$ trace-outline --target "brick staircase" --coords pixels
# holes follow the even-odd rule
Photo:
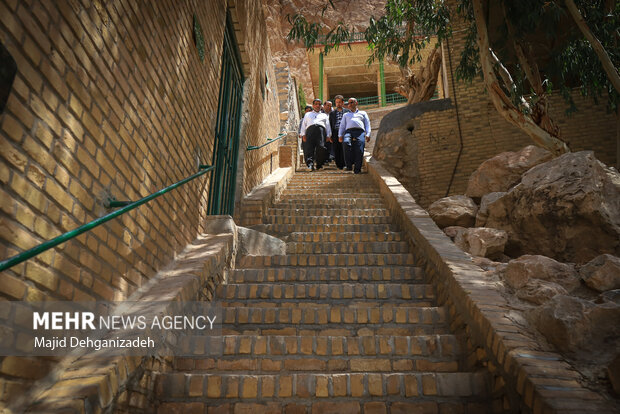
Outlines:
[[[488,373],[463,371],[463,344],[449,330],[444,307],[437,307],[433,287],[425,283],[422,268],[416,267],[408,244],[391,220],[378,191],[366,176],[326,170],[319,172],[297,172],[280,199],[256,228],[287,239],[287,256],[248,256],[239,259],[226,284],[218,287],[216,298],[223,304],[223,355],[216,357],[175,358],[172,372],[160,374],[155,382],[156,406],[159,413],[339,413],[488,413],[490,395]]]

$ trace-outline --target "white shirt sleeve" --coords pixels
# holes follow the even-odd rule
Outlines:
[[[310,117],[309,115],[313,112],[309,112],[305,114],[303,119],[300,131],[300,135],[302,136],[306,135],[306,130],[311,124]]]
[[[350,112],[343,114],[343,116],[340,125],[338,135],[340,137],[344,136],[345,131],[346,131],[347,116]]]

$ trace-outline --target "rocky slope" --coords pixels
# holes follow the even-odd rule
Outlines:
[[[607,167],[587,151],[565,154],[554,159],[544,150],[530,146],[518,152],[505,152],[484,162],[470,177],[467,194],[442,198],[429,206],[429,214],[458,247],[472,255],[474,262],[486,270],[490,281],[541,335],[541,340],[549,343],[577,368],[589,385],[610,395],[620,409],[620,330],[620,193],[620,174],[613,168]]]
[[[363,31],[368,26],[369,18],[373,16],[378,18],[383,14],[386,1],[382,0],[373,1],[333,0],[335,10],[330,6],[322,16],[321,12],[324,6],[328,4],[328,0],[264,0],[263,7],[268,29],[270,46],[275,63],[283,61],[287,62],[293,75],[299,83],[303,84],[307,100],[313,99],[312,83],[310,76],[306,52],[303,44],[290,42],[286,38],[291,26],[286,16],[292,16],[297,13],[302,13],[309,22],[320,22],[330,28],[335,27],[339,21],[343,21],[358,32]]]

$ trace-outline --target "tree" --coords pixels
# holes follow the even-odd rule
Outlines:
[[[617,69],[620,65],[619,31],[620,2],[607,0],[558,0],[552,1],[530,0],[509,1],[469,0],[455,0],[457,10],[451,14],[445,2],[440,0],[387,0],[385,16],[371,20],[365,35],[367,41],[374,46],[371,59],[393,58],[404,67],[421,59],[421,50],[432,40],[428,33],[436,35],[436,46],[452,36],[452,26],[458,17],[463,19],[466,32],[466,43],[456,70],[458,79],[468,81],[481,74],[494,107],[507,121],[523,130],[538,145],[558,154],[568,151],[567,145],[561,138],[561,131],[549,114],[549,97],[553,91],[559,91],[569,104],[571,110],[576,109],[570,92],[577,86],[583,95],[592,97],[596,101],[605,96],[609,109],[616,111],[619,97]],[[319,31],[324,30],[319,23],[308,23],[303,16],[297,15],[292,18],[293,28],[289,34],[289,39],[311,39],[311,47],[317,41]],[[324,43],[326,52],[344,42],[348,32],[342,23],[326,32]],[[326,6],[336,7],[331,1]]]
[[[437,86],[438,78],[442,60],[441,55],[440,48],[434,47],[425,62],[420,68],[417,75],[410,66],[399,66],[401,73],[401,77],[397,83],[395,90],[398,93],[407,98],[407,104],[413,104],[419,102],[430,100],[433,96]]]

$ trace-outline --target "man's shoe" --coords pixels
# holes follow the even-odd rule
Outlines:
[[[308,164],[308,168],[312,171],[314,171],[314,164],[313,162],[309,162]]]

